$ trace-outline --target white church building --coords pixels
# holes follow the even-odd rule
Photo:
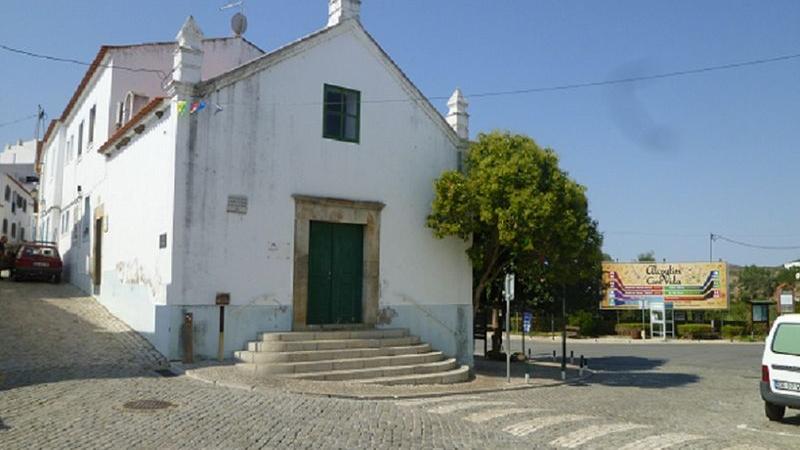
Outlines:
[[[472,365],[472,270],[466,251],[469,244],[457,239],[436,239],[425,224],[434,195],[433,182],[445,170],[457,169],[468,138],[466,103],[458,90],[450,100],[447,118],[437,111],[363,27],[359,16],[361,0],[330,0],[326,27],[267,53],[240,37],[207,40],[190,16],[173,42],[102,47],[61,117],[50,126],[43,144],[39,230],[44,239],[58,241],[70,282],[91,294],[171,359],[180,359],[185,345],[181,331],[187,313],[193,317],[193,352],[202,358],[217,358],[221,309],[224,304],[224,355],[229,357],[265,332],[340,329],[405,329],[461,364]]]

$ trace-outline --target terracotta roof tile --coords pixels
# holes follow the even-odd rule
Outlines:
[[[98,148],[98,153],[107,154],[114,143],[123,136],[135,126],[151,112],[157,108],[166,97],[155,97],[143,107],[142,107],[140,111],[125,124],[113,133],[105,143]]]

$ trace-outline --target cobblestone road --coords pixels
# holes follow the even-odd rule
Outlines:
[[[68,287],[37,284],[12,284],[4,281],[0,285],[0,370],[5,379],[0,391],[0,448],[452,448],[728,448],[796,448],[800,438],[800,419],[793,415],[789,424],[768,424],[763,417],[752,368],[753,350],[731,348],[725,364],[735,366],[735,355],[741,355],[741,370],[689,364],[692,350],[700,362],[706,347],[693,345],[686,357],[659,357],[659,352],[672,352],[671,347],[593,347],[598,364],[607,368],[582,385],[502,393],[401,401],[354,401],[288,394],[280,391],[253,392],[215,387],[183,377],[162,378],[152,371],[164,363],[146,342],[110,316],[102,307]],[[127,410],[123,405],[135,400],[161,400],[171,405],[164,409],[148,411]],[[627,365],[607,355],[604,365],[599,353],[626,353]]]

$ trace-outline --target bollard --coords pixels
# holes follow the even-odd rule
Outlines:
[[[584,355],[580,355],[580,361],[579,376],[582,377],[583,377],[584,369]]]
[[[193,313],[184,313],[184,319],[181,330],[183,349],[183,355],[182,362],[188,364],[193,363]]]
[[[565,381],[566,379],[566,373],[565,371],[561,371],[561,377],[562,381]]]
[[[552,355],[552,361],[555,362],[556,360],[556,352],[557,351],[553,350]]]
[[[531,350],[530,347],[527,351],[528,359],[531,359]]]
[[[529,375],[527,372],[525,375],[525,384],[529,384]]]
[[[574,351],[571,350],[570,353],[570,363],[571,365],[574,364]]]

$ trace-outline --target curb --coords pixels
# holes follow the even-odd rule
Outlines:
[[[206,379],[194,373],[192,369],[175,371],[191,379],[218,387],[255,392],[265,392],[271,390],[281,390],[288,393],[300,395],[337,399],[368,401],[377,401],[434,398],[514,391],[522,390],[548,388],[581,383],[593,376],[595,372],[588,368],[584,368],[584,375],[562,381],[555,381],[551,383],[535,385],[528,385],[524,384],[504,387],[488,388],[481,388],[458,392],[440,392],[415,394],[385,395],[334,394],[311,392],[292,389],[282,389],[278,387],[270,388],[253,385]],[[537,363],[548,366],[555,365],[561,367],[556,363]],[[568,365],[567,367],[574,370],[578,370],[578,366]]]
[[[672,339],[664,341],[659,339],[648,339],[644,340],[638,339],[619,339],[597,338],[587,338],[585,339],[568,339],[567,344],[585,344],[589,345],[600,344],[618,345],[622,344],[643,345],[764,345],[764,341],[749,342],[745,341],[732,341],[723,339],[709,340],[694,340]],[[560,343],[560,339],[554,340],[544,337],[529,338],[531,342],[548,343]]]

